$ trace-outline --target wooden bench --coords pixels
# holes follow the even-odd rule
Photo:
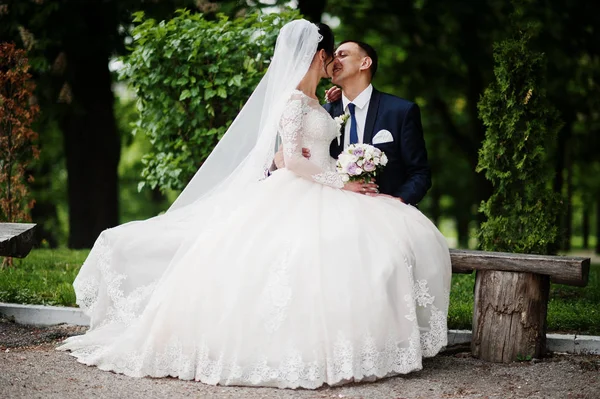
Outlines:
[[[474,294],[473,330],[471,348],[473,355],[484,360],[495,362],[509,362],[517,360],[519,356],[541,357],[546,351],[546,317],[550,282],[583,287],[588,283],[590,258],[518,254],[464,250],[451,250],[452,269],[454,273],[470,273],[476,269],[476,278]]]
[[[0,223],[0,256],[5,257],[10,257],[23,258],[28,255],[32,248],[34,243],[34,233],[36,224],[26,223]]]

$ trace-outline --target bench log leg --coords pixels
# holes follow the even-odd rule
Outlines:
[[[480,359],[492,362],[511,362],[528,356],[539,358],[546,352],[546,320],[549,289],[549,277],[537,274],[497,271],[477,271],[476,277],[473,322],[472,354]]]

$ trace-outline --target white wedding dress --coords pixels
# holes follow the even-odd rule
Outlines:
[[[217,195],[146,221],[126,224],[102,233],[74,283],[79,304],[93,321],[86,335],[69,338],[60,349],[68,350],[82,363],[135,377],[159,377],[170,376],[212,384],[310,388],[406,373],[421,369],[423,357],[434,356],[447,342],[447,315],[451,274],[449,251],[444,237],[418,209],[389,198],[367,196],[339,189],[341,183],[328,149],[339,128],[317,101],[295,90],[281,116],[280,129],[287,169],[281,169],[243,193]],[[311,160],[302,158],[301,147],[310,148]]]

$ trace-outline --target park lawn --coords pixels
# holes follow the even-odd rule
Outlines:
[[[75,296],[72,284],[80,268],[88,254],[90,250],[48,249],[35,249],[24,259],[14,259],[14,267],[0,269],[0,302],[27,304],[36,304],[66,306],[75,306]]]
[[[25,259],[15,260],[15,267],[0,270],[0,302],[70,306],[76,306],[72,283],[78,271],[90,250],[75,250],[61,249],[57,250],[39,249],[31,252]],[[583,288],[552,284],[551,289],[548,316],[548,330],[552,332],[563,332],[600,335],[600,264],[591,265],[589,283]],[[454,329],[471,329],[473,302],[473,290],[475,274],[467,275],[453,274],[449,314],[449,328]]]

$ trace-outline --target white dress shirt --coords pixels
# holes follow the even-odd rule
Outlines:
[[[342,100],[344,112],[349,115],[348,104],[352,102],[355,106],[355,114],[357,126],[357,131],[359,143],[363,143],[364,133],[366,122],[367,114],[371,97],[373,91],[373,87],[370,83],[353,101],[348,100],[345,95],[342,94]],[[345,125],[344,143],[344,149],[349,145],[350,135],[351,117],[349,117]]]

